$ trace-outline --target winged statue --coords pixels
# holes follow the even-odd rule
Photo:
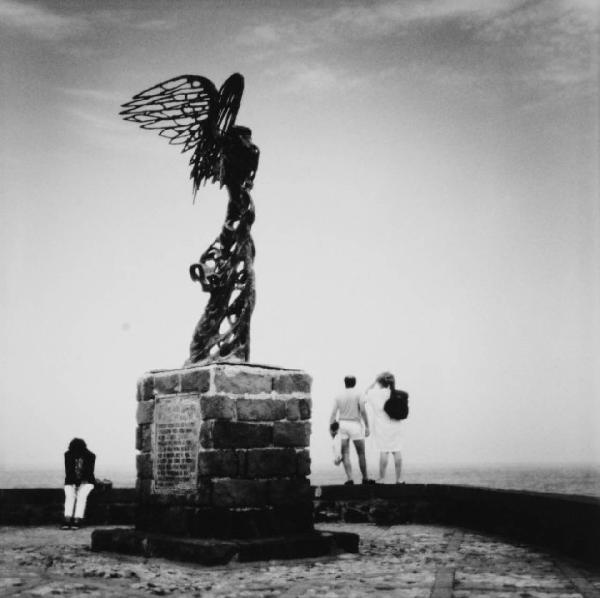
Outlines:
[[[202,316],[194,330],[186,365],[210,363],[220,361],[236,362],[249,360],[250,338],[250,321],[255,303],[254,244],[250,232],[255,216],[254,204],[250,195],[259,160],[259,149],[252,142],[250,129],[235,124],[244,87],[243,75],[236,73],[228,78],[218,91],[213,83],[205,77],[193,75],[181,75],[160,83],[135,95],[129,102],[123,104],[121,114],[125,120],[137,123],[144,129],[155,130],[171,144],[182,146],[182,153],[191,152],[190,163],[194,197],[201,185],[207,182],[216,183],[227,189],[229,197],[225,219],[220,234],[189,270],[192,280],[200,283],[209,298]]]

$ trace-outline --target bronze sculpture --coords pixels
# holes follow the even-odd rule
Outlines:
[[[158,130],[160,135],[168,138],[170,144],[183,145],[182,152],[193,151],[190,161],[194,197],[201,183],[216,182],[226,187],[229,197],[225,220],[220,234],[195,264],[189,269],[192,280],[197,281],[210,296],[203,315],[195,328],[186,365],[211,363],[217,361],[249,361],[250,321],[255,302],[255,278],[253,266],[255,250],[250,230],[255,218],[254,206],[250,193],[258,164],[259,150],[252,142],[250,129],[235,124],[244,85],[244,78],[237,73],[230,76],[218,91],[210,80],[201,76],[185,75],[169,79],[135,95],[132,100],[124,104],[122,114],[126,120],[138,123],[142,128]]]

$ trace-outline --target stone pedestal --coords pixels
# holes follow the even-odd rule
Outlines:
[[[159,556],[169,556],[155,547],[170,546],[165,552],[195,556],[192,560],[210,563],[212,558],[198,558],[208,547],[217,548],[222,562],[245,552],[265,559],[282,540],[288,550],[275,550],[282,556],[316,556],[335,549],[357,551],[358,537],[316,534],[313,529],[309,444],[311,409],[311,376],[301,371],[242,364],[213,364],[176,370],[150,372],[138,382],[137,435],[137,488],[139,500],[135,531],[131,534],[107,530],[93,532],[92,549],[148,553],[150,545]],[[291,548],[295,541],[301,549],[299,555]]]

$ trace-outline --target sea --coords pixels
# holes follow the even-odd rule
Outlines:
[[[501,465],[497,464],[483,465],[458,465],[406,464],[403,470],[403,478],[406,483],[431,484],[452,484],[504,489],[587,496],[600,498],[600,464],[582,465],[563,464],[559,465]],[[56,488],[61,487],[65,475],[60,468],[51,469],[1,468],[0,473],[0,488]],[[343,468],[332,465],[314,465],[310,478],[313,485],[342,484],[345,480]],[[135,470],[131,469],[108,468],[104,470],[97,469],[96,478],[111,481],[114,487],[133,487],[135,483]],[[387,482],[392,483],[393,466],[390,462]],[[358,471],[355,476],[358,482]]]

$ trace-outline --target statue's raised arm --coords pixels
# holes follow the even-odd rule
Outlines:
[[[183,146],[182,152],[192,151],[190,162],[194,195],[202,183],[210,181],[226,187],[229,195],[226,217],[220,234],[195,264],[190,265],[190,275],[210,296],[203,315],[194,331],[187,364],[201,364],[219,361],[249,361],[250,321],[255,302],[255,279],[253,265],[255,250],[250,231],[254,218],[254,206],[250,193],[258,164],[259,150],[252,142],[250,129],[235,124],[244,86],[243,76],[233,73],[218,91],[211,81],[201,76],[184,75],[165,81],[135,95],[131,101],[123,105],[122,115],[127,120],[138,123],[142,128],[156,130],[172,144]]]

